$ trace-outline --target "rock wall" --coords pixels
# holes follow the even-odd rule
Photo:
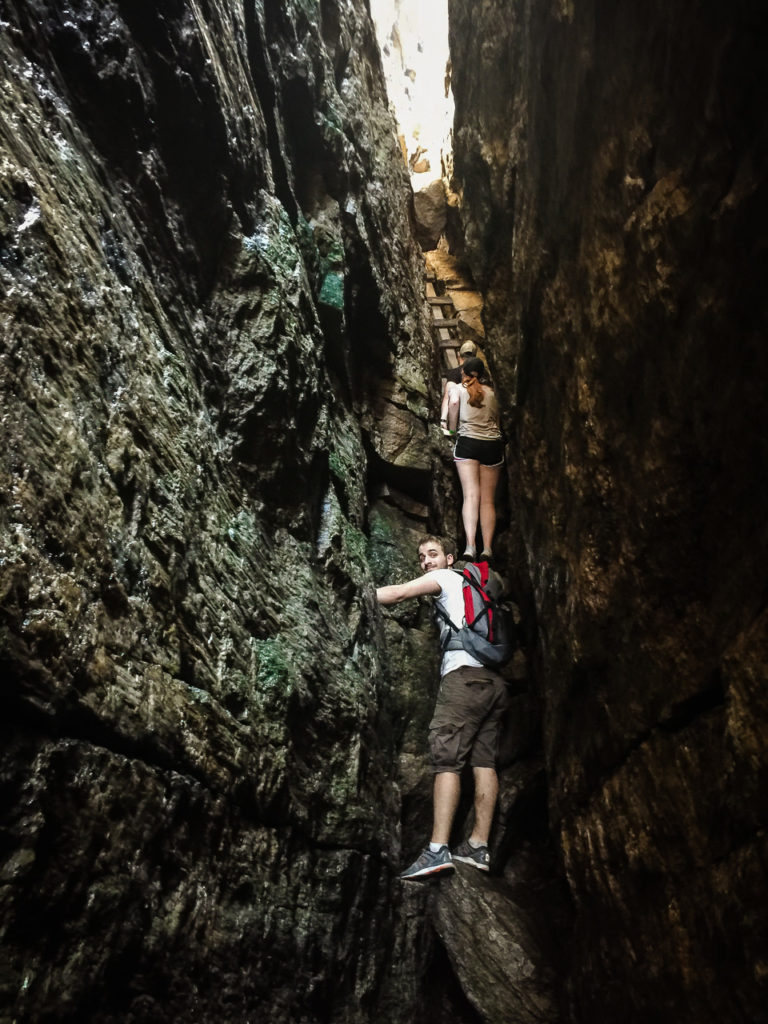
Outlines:
[[[425,839],[431,810],[423,741],[436,679],[430,613],[417,603],[379,615],[372,584],[413,576],[412,545],[422,530],[457,526],[456,487],[448,450],[436,429],[437,377],[409,208],[408,181],[384,94],[378,51],[364,0],[162,4],[0,0],[0,376],[3,454],[0,470],[0,656],[2,831],[0,1018],[11,1021],[300,1021],[583,1022],[762,1022],[765,1016],[766,620],[762,564],[766,550],[765,272],[765,17],[754,3],[625,6],[451,2],[457,174],[468,259],[484,298],[484,344],[504,406],[510,470],[498,553],[520,599],[528,648],[511,667],[515,706],[504,738],[493,878],[465,869],[436,886],[403,888],[395,874]]]
[[[510,498],[538,631],[536,665],[541,697],[550,825],[575,905],[567,988],[569,1017],[583,1022],[756,1022],[768,1020],[766,897],[768,722],[765,676],[768,619],[763,571],[768,545],[765,247],[767,203],[765,11],[758,3],[609,4],[598,0],[544,4],[450,1],[451,49],[456,106],[455,166],[470,264],[485,297],[486,348],[502,393],[511,445]]]
[[[3,814],[0,1018],[19,1021],[410,1021],[422,1012],[420,972],[432,946],[419,906],[405,906],[395,877],[401,861],[396,755],[409,686],[421,684],[412,665],[392,683],[374,601],[370,562],[389,572],[403,557],[385,528],[386,510],[410,509],[420,530],[441,464],[428,421],[437,398],[437,373],[422,300],[423,265],[411,238],[408,182],[384,94],[378,51],[364,0],[234,3],[196,0],[151,4],[1,0],[0,269],[2,448],[0,475],[0,650]]]

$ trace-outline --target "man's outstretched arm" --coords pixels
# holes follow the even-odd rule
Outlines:
[[[428,574],[401,584],[390,585],[377,588],[376,594],[378,603],[385,605],[395,604],[410,598],[426,595],[438,595],[442,589],[438,582]]]

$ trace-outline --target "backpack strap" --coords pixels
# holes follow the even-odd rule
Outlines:
[[[464,646],[458,639],[460,628],[450,618],[440,605],[435,602],[434,607],[436,618],[440,619],[448,626],[447,630],[442,631],[441,644],[441,653],[445,653],[448,650],[463,650]]]
[[[445,633],[441,641],[441,653],[449,649],[463,649],[463,646],[456,640],[456,636],[451,636],[452,633],[458,635],[461,627],[457,626],[438,602],[437,599],[433,599],[433,606],[436,617],[444,622],[449,628]],[[452,569],[456,574],[461,577],[462,582],[465,578],[462,570]]]
[[[434,605],[434,609],[436,616],[449,626],[451,630],[457,633],[461,627],[455,625],[455,624],[451,619],[448,614],[435,599]]]

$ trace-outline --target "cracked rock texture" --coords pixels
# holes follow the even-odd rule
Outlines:
[[[766,1022],[766,557],[765,140],[765,16],[755,3],[651,5],[451,1],[457,187],[467,256],[482,301],[460,287],[496,379],[507,432],[509,485],[500,502],[499,558],[520,605],[526,648],[508,669],[514,701],[500,751],[500,796],[489,877],[465,866],[437,885],[404,887],[395,876],[425,842],[431,816],[424,740],[437,680],[429,603],[375,608],[373,584],[415,576],[413,548],[424,528],[457,531],[459,497],[449,449],[436,427],[438,377],[404,165],[384,92],[379,56],[365,0],[133,3],[0,0],[0,619],[1,783],[0,1022],[194,1022],[522,1024]],[[455,838],[470,827],[471,798],[463,795]]]
[[[766,14],[762,4],[629,4],[450,0],[451,48],[456,105],[455,168],[469,262],[485,300],[486,349],[500,390],[511,444],[510,483],[521,575],[527,575],[538,630],[536,668],[542,710],[550,831],[558,843],[575,910],[566,983],[568,1016],[583,1022],[764,1022],[768,1020],[766,899],[768,744],[766,561],[768,550],[768,430],[765,278],[768,200]]]
[[[2,831],[0,1018],[5,1021],[410,1021],[421,1012],[418,948],[431,948],[423,918],[404,907],[395,874],[401,860],[395,729],[414,671],[389,684],[373,593],[369,510],[393,481],[428,502],[436,454],[426,416],[438,383],[422,298],[423,264],[410,234],[408,182],[387,105],[373,30],[363,0],[275,3],[4,2],[0,3],[0,272],[2,448],[0,467],[0,624]]]

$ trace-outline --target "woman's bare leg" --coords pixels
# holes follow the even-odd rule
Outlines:
[[[480,463],[476,460],[467,459],[455,462],[461,484],[463,494],[462,517],[467,547],[476,547],[476,535],[480,505],[480,497],[481,493],[480,484]]]
[[[479,465],[479,517],[484,549],[491,551],[496,523],[496,515],[495,500],[496,490],[502,466],[492,467]]]

